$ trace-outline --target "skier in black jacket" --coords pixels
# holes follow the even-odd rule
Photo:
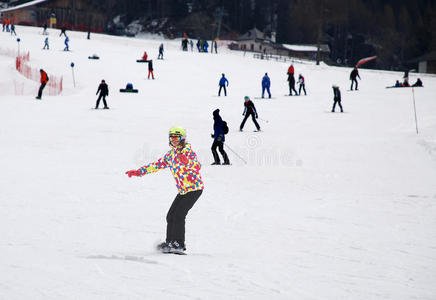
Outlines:
[[[350,90],[353,90],[353,85],[355,82],[355,90],[358,90],[358,83],[356,78],[359,77],[357,78],[361,79],[359,75],[357,67],[354,67],[354,68],[350,74],[351,85]]]
[[[213,154],[214,160],[215,161],[211,164],[214,165],[220,165],[220,159],[218,154],[216,150],[218,148],[220,152],[223,157],[224,162],[223,165],[229,165],[230,163],[227,154],[224,149],[225,136],[223,120],[219,114],[219,109],[217,109],[213,111],[214,124],[214,134],[211,135],[212,138],[214,138],[214,141],[211,148]]]
[[[288,72],[289,91],[289,96],[292,96],[292,91],[296,92],[295,93],[295,95],[299,95],[296,90],[295,87],[295,78],[293,73],[290,73]]]
[[[343,112],[343,108],[341,104],[341,93],[339,89],[339,86],[335,85],[333,85],[332,88],[333,88],[334,96],[334,103],[332,108],[332,112],[335,112],[335,108],[336,104],[338,104],[341,110],[341,112]]]
[[[245,102],[244,103],[244,111],[242,115],[246,115],[245,116],[240,126],[240,131],[243,131],[243,128],[247,119],[248,119],[251,114],[252,118],[252,119],[257,129],[257,131],[260,131],[260,127],[256,119],[258,116],[256,109],[253,103],[248,96],[245,96],[244,98]]]
[[[105,80],[102,80],[100,84],[96,93],[96,96],[100,91],[100,94],[97,100],[95,109],[99,109],[98,108],[101,98],[103,98],[104,108],[105,109],[109,109],[108,105],[107,107],[106,97],[109,93],[108,89],[108,85],[105,82]]]

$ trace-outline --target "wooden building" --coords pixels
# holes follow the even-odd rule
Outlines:
[[[19,5],[0,10],[4,20],[8,19],[13,23],[17,25],[42,26],[46,24],[50,27],[60,28],[65,26],[67,29],[85,31],[89,29],[94,32],[102,32],[106,27],[108,20],[103,8],[93,5],[90,0],[35,0]]]
[[[316,60],[317,45],[292,45],[276,43],[274,32],[270,37],[256,28],[253,28],[241,36],[228,47],[233,50],[237,50],[255,52],[267,55],[275,55],[293,57],[312,60]],[[322,60],[331,53],[328,44],[320,44],[320,59]]]
[[[434,51],[412,60],[408,63],[411,63],[414,67],[417,66],[418,72],[421,73],[427,73],[436,74],[436,51]]]

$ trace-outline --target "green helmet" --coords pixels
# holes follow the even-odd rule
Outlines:
[[[173,127],[169,130],[169,135],[177,135],[181,136],[181,138],[183,141],[186,137],[186,130],[181,127],[177,126]]]
[[[244,99],[246,101],[250,100],[249,96],[245,96]]]

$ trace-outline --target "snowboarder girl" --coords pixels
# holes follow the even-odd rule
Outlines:
[[[169,130],[169,144],[171,149],[161,158],[136,170],[132,170],[125,172],[129,177],[136,176],[141,176],[158,171],[169,167],[175,179],[177,188],[179,192],[172,204],[169,210],[166,218],[167,222],[166,241],[159,245],[158,249],[165,253],[183,254],[186,249],[185,244],[185,218],[189,211],[202,194],[204,187],[200,172],[201,165],[197,159],[196,153],[191,149],[191,145],[186,142],[186,130],[180,127],[174,127]]]

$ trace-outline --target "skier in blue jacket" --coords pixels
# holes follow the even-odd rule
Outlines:
[[[224,88],[224,92],[225,96],[227,96],[226,93],[226,83],[228,88],[229,83],[223,72],[222,75],[222,76],[219,82],[219,87],[220,87],[219,89],[218,96],[220,96],[221,90],[223,88]]]
[[[219,109],[217,109],[213,111],[214,125],[214,133],[210,136],[215,139],[214,140],[214,141],[211,148],[213,154],[214,160],[215,161],[211,164],[214,165],[220,165],[220,159],[218,154],[216,150],[218,146],[218,148],[220,152],[223,157],[224,162],[223,165],[229,165],[230,163],[227,154],[224,149],[225,136],[223,120],[219,114]]]
[[[69,41],[69,39],[67,35],[64,42],[64,43],[66,47],[65,46],[64,51],[69,51],[69,43],[68,45]]]
[[[265,73],[264,77],[262,79],[262,98],[264,98],[264,94],[265,90],[266,89],[269,95],[269,98],[271,98],[270,87],[271,84],[270,79],[267,73]]]

